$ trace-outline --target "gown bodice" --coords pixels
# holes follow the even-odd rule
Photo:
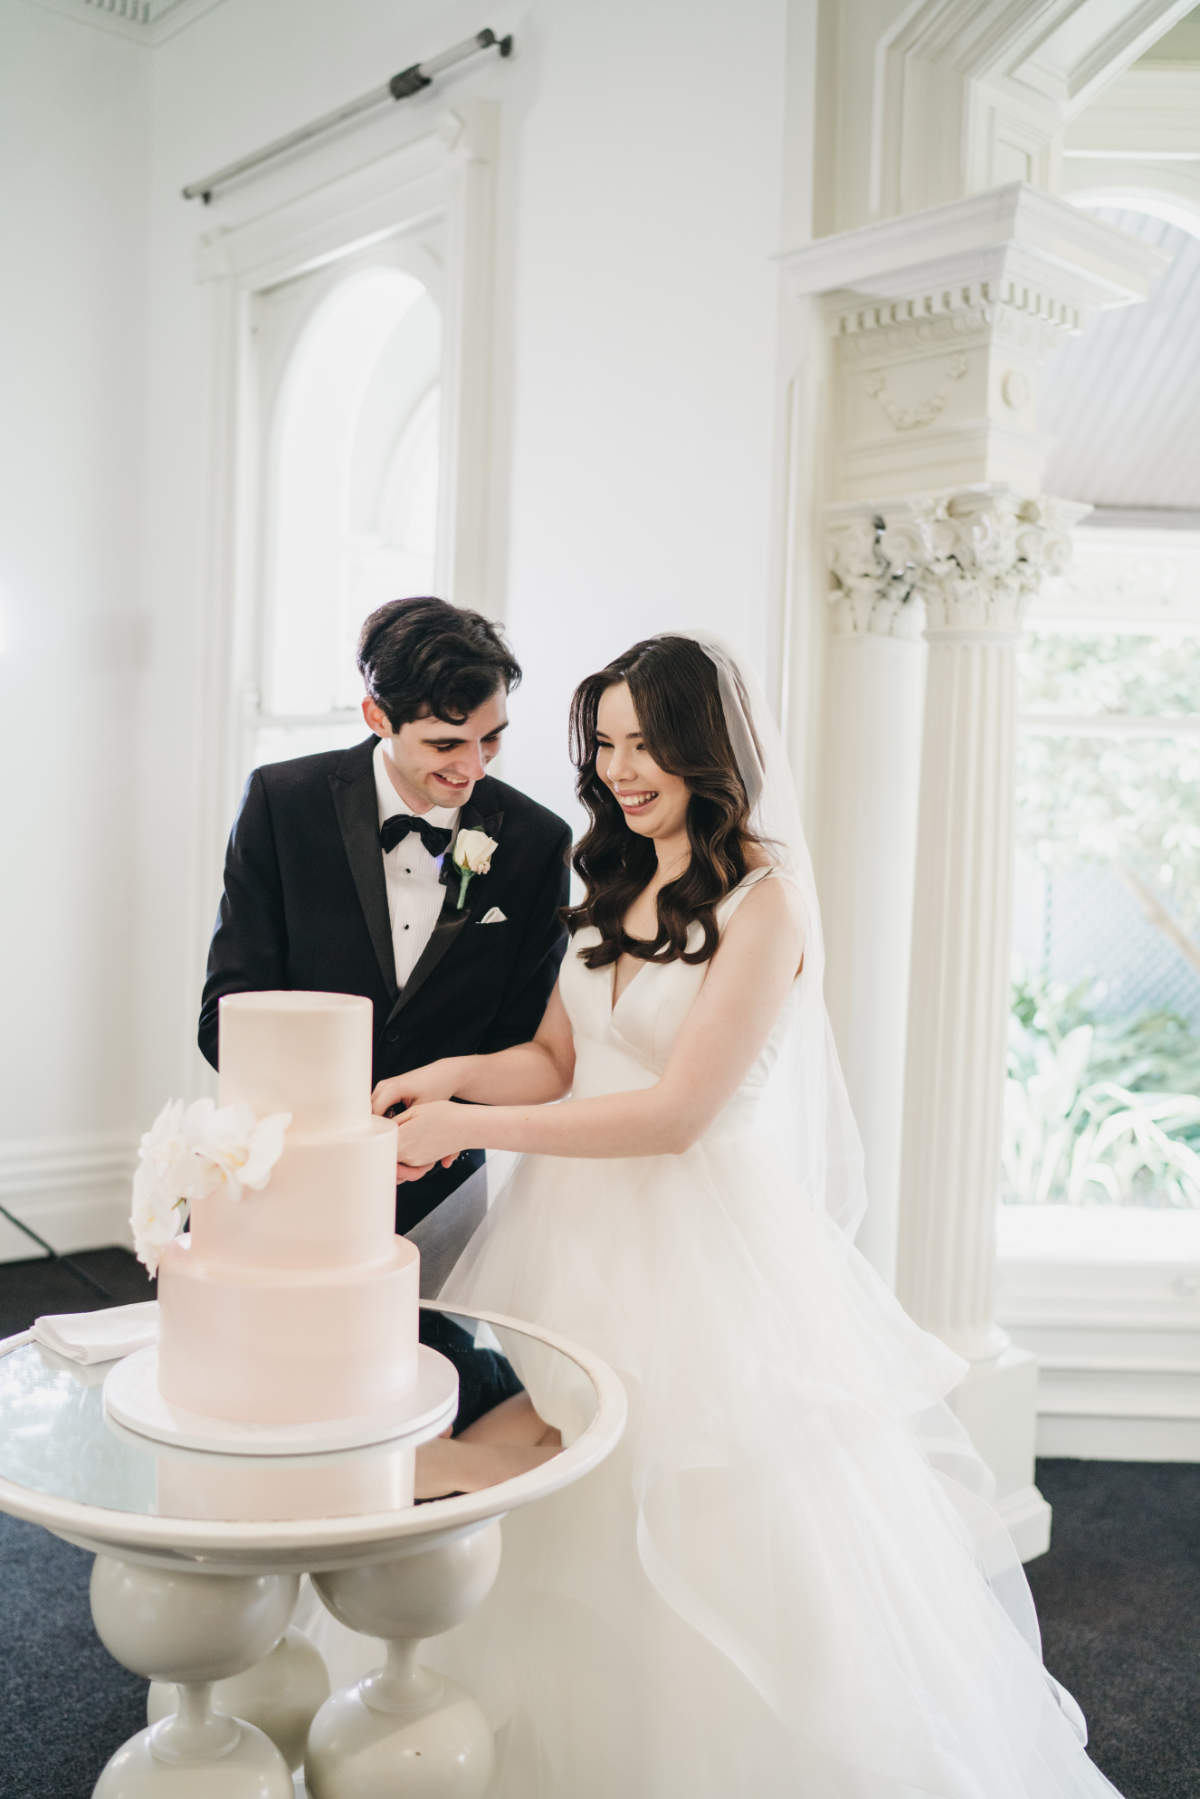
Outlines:
[[[642,963],[613,1005],[615,965],[589,969],[581,954],[600,941],[600,932],[588,925],[575,932],[564,959],[560,989],[572,1028],[576,1058],[572,1097],[581,1098],[651,1086],[661,1077],[707,975],[711,962]],[[789,1027],[792,1005],[790,1000],[732,1099],[709,1129],[726,1131],[746,1125],[767,1085]],[[755,869],[717,908],[718,929],[723,930],[748,891],[773,871]],[[694,925],[689,936],[689,948],[703,940],[700,928]]]

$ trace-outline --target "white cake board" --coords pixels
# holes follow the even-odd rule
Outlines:
[[[403,1405],[369,1415],[311,1424],[267,1426],[229,1422],[191,1412],[165,1401],[158,1388],[158,1348],[154,1344],[125,1357],[110,1370],[102,1387],[105,1413],[136,1434],[179,1447],[250,1456],[288,1456],[340,1451],[401,1439],[411,1442],[428,1441],[455,1418],[458,1401],[458,1373],[446,1357],[424,1344],[418,1346],[418,1382]]]

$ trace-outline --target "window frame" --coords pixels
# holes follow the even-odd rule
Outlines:
[[[238,802],[247,730],[254,728],[263,518],[259,420],[251,339],[253,296],[398,234],[438,238],[443,337],[438,560],[441,578],[456,601],[503,618],[502,572],[492,542],[493,226],[499,117],[495,103],[471,97],[452,109],[417,105],[406,115],[394,111],[368,130],[308,151],[287,168],[246,181],[214,204],[227,220],[199,237],[195,272],[210,304],[210,390],[206,466],[207,517],[197,723],[207,745],[188,899],[188,941],[203,942],[211,921],[212,883]]]

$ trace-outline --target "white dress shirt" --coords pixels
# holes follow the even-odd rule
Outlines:
[[[439,861],[427,851],[419,835],[414,831],[388,853],[382,851],[397,982],[401,990],[406,985],[421,954],[430,939],[440,913],[446,891],[439,879]],[[379,823],[394,815],[415,816],[397,792],[386,767],[383,740],[378,741],[373,756]],[[435,807],[421,815],[429,824],[455,832],[460,809]]]

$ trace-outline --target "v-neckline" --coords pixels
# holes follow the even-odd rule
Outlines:
[[[630,988],[652,963],[639,958],[639,964],[618,995],[616,990],[621,958],[620,955],[612,965],[612,978],[609,995],[609,1017],[611,1021]],[[756,885],[759,879],[770,870],[771,865],[767,863],[750,870],[737,885],[723,898],[726,900],[743,887]]]
[[[612,965],[613,971],[610,992],[610,1001],[609,1014],[610,1020],[632,986],[649,965],[645,960],[639,958],[639,964],[618,994],[617,989],[617,981],[621,958],[619,957]]]

